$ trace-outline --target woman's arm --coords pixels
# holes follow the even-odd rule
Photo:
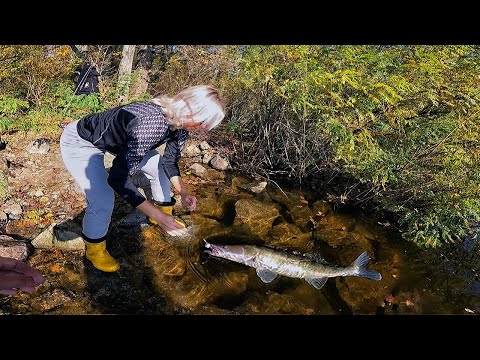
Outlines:
[[[179,176],[173,176],[170,180],[173,185],[175,188],[180,194],[181,195],[182,205],[187,208],[187,210],[191,211],[195,209],[197,200],[195,196],[189,194],[185,186],[181,177]]]
[[[136,208],[157,222],[158,225],[171,236],[179,236],[183,235],[187,233],[187,228],[181,225],[175,221],[174,217],[165,213],[151,203],[147,200],[136,206]]]

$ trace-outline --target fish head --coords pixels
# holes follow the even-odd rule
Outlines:
[[[233,261],[242,262],[242,260],[245,256],[245,250],[243,246],[237,245],[223,245],[211,244],[204,240],[205,246],[204,252],[211,256],[218,257],[228,259]]]

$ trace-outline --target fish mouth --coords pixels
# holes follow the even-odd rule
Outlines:
[[[223,247],[219,245],[216,245],[208,243],[205,239],[204,242],[204,252],[209,255],[218,257],[222,255],[224,252]]]

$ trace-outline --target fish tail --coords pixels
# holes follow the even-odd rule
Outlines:
[[[352,266],[354,270],[354,275],[357,276],[366,278],[378,281],[382,279],[382,277],[380,273],[376,271],[368,269],[367,269],[366,265],[367,265],[370,259],[367,252],[366,251],[361,254],[358,257],[352,264]]]

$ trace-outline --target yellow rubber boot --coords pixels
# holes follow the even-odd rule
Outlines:
[[[109,252],[106,249],[106,240],[99,243],[92,243],[85,241],[86,247],[86,258],[92,262],[93,266],[99,270],[106,272],[115,272],[120,269],[120,264],[116,260],[110,256]]]
[[[173,205],[163,206],[157,204],[153,204],[157,207],[163,212],[169,215],[172,215],[173,217]],[[184,227],[186,227],[185,222],[184,224],[181,220],[175,219],[176,222]],[[157,223],[154,219],[150,218],[149,219],[150,223],[157,225]]]

